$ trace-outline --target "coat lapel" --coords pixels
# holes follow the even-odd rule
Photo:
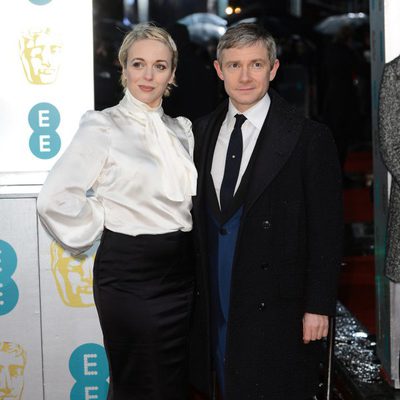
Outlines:
[[[198,172],[198,195],[194,200],[194,211],[197,218],[197,221],[202,221],[201,215],[196,215],[200,210],[202,203],[203,205],[207,194],[206,190],[214,190],[213,185],[207,185],[207,180],[210,173],[213,155],[220,128],[226,115],[228,108],[228,101],[225,101],[209,116],[202,119],[194,125],[194,130],[196,143],[195,150],[195,161]]]
[[[286,102],[272,90],[270,90],[271,104],[267,117],[261,130],[255,151],[256,151],[254,163],[249,180],[249,184],[245,202],[244,216],[260,196],[285,164],[293,150],[297,142],[301,131],[302,117],[291,110]]]

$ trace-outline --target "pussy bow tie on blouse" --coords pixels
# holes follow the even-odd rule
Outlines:
[[[139,101],[130,94],[129,90],[126,90],[126,95],[129,105],[127,109],[131,117],[143,127],[146,139],[147,149],[153,156],[155,160],[160,166],[162,179],[160,183],[167,198],[173,201],[183,201],[189,196],[194,196],[196,193],[197,171],[193,163],[191,156],[174,132],[166,126],[162,119],[163,111],[161,106],[154,109]]]

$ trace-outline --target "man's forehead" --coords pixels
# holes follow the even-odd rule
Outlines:
[[[245,61],[258,60],[263,59],[268,60],[268,51],[264,44],[257,42],[258,43],[250,44],[245,46],[235,47],[228,48],[223,50],[221,54],[224,62],[229,61]]]

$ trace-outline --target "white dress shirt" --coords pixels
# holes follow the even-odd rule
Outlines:
[[[242,178],[245,172],[254,149],[260,132],[266,117],[268,113],[271,101],[267,92],[266,95],[257,103],[254,106],[242,113],[246,118],[246,121],[242,124],[243,149],[241,163],[237,182],[235,188],[235,194],[239,186]],[[234,106],[229,99],[229,105],[225,120],[222,124],[216,144],[213,157],[211,172],[216,193],[219,203],[220,201],[220,193],[225,167],[226,158],[230,137],[236,121],[235,114],[241,114]]]
[[[39,195],[37,207],[41,221],[50,234],[72,253],[78,253],[87,250],[101,234],[104,226],[113,231],[134,236],[141,234],[160,234],[175,231],[190,231],[192,227],[191,209],[193,196],[196,192],[197,173],[192,160],[194,143],[190,120],[182,117],[174,119],[164,114],[161,105],[153,109],[136,99],[127,90],[125,96],[118,105],[101,111],[88,111],[82,117],[79,128],[71,143],[50,173]],[[86,196],[89,189],[93,190],[93,196]]]

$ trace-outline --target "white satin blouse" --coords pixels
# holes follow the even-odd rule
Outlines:
[[[127,90],[125,96],[118,105],[101,111],[87,111],[81,119],[79,128],[71,143],[49,174],[39,195],[37,204],[39,216],[46,230],[67,249],[74,253],[78,253],[87,250],[101,234],[104,226],[113,231],[134,236],[141,234],[160,234],[175,231],[190,231],[192,227],[191,209],[192,203],[192,196],[196,194],[196,184],[197,174],[192,160],[194,143],[190,120],[182,117],[172,118],[164,114],[161,106],[153,109],[136,99]],[[93,196],[86,196],[89,189],[93,190]]]

